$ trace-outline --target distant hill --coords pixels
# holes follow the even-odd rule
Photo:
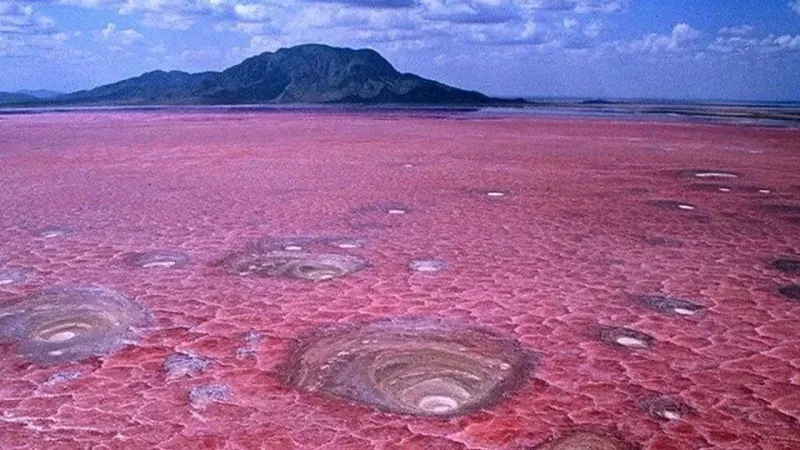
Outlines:
[[[20,104],[21,103],[36,102],[40,100],[40,99],[34,96],[18,93],[0,92],[0,105]]]
[[[377,52],[367,49],[356,50],[316,44],[307,44],[265,53],[250,58],[221,72],[207,72],[192,74],[179,71],[154,71],[115,83],[65,95],[49,101],[48,105],[186,105],[221,104],[355,103],[360,104],[481,104],[523,102],[523,100],[508,100],[492,98],[478,92],[463,90],[407,73],[400,73]]]
[[[31,96],[42,99],[48,99],[60,96],[66,93],[47,90],[20,90],[15,93]]]

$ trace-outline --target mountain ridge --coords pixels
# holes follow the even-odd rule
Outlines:
[[[34,103],[44,106],[79,105],[86,106],[207,105],[270,104],[349,104],[476,105],[524,103],[522,99],[502,99],[489,97],[479,92],[460,89],[410,73],[401,73],[375,50],[333,47],[321,44],[304,44],[250,57],[233,66],[218,72],[212,71],[193,73],[175,70],[169,71],[155,70],[124,80]]]

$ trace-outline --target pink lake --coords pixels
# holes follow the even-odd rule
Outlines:
[[[31,358],[20,338],[7,335],[0,343],[0,449],[561,449],[665,449],[787,450],[800,448],[800,238],[800,129],[675,122],[530,117],[241,111],[155,112],[88,112],[0,115],[0,312],[55,286],[98,286],[122,294],[147,311],[151,319],[109,352],[75,361],[48,362]],[[462,330],[481,330],[515,343],[531,357],[526,378],[491,403],[462,414],[436,416],[397,413],[319,391],[303,390],[286,381],[285,370],[295,350],[322,330],[380,324],[382,319],[445,321],[435,338],[445,341]],[[233,273],[221,262],[258,244],[280,252],[336,254],[366,263],[345,276],[321,281]],[[70,341],[73,332],[55,330],[51,341]],[[195,362],[170,369],[175,354]],[[595,447],[568,443],[592,435]]]

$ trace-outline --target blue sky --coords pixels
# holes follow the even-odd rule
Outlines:
[[[116,81],[156,69],[190,71],[221,70],[257,53],[308,42],[378,50],[398,69],[493,95],[560,96],[611,98],[733,99],[744,100],[800,100],[800,0],[299,0],[0,0],[0,91],[30,89],[78,90]]]

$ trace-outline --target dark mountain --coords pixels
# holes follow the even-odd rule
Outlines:
[[[411,74],[400,73],[377,52],[367,49],[357,50],[314,44],[307,44],[265,53],[248,59],[237,65],[220,72],[206,72],[194,74],[177,71],[157,71],[90,90],[64,95],[47,103],[51,105],[71,104],[126,105],[162,105],[295,103],[424,104],[484,104],[518,102],[523,101],[494,99],[477,92],[462,90]]]
[[[38,98],[43,99],[48,99],[60,96],[66,94],[63,92],[59,92],[47,90],[20,90],[15,93],[27,95]]]
[[[0,92],[0,105],[19,104],[40,101],[37,97],[20,93]]]

